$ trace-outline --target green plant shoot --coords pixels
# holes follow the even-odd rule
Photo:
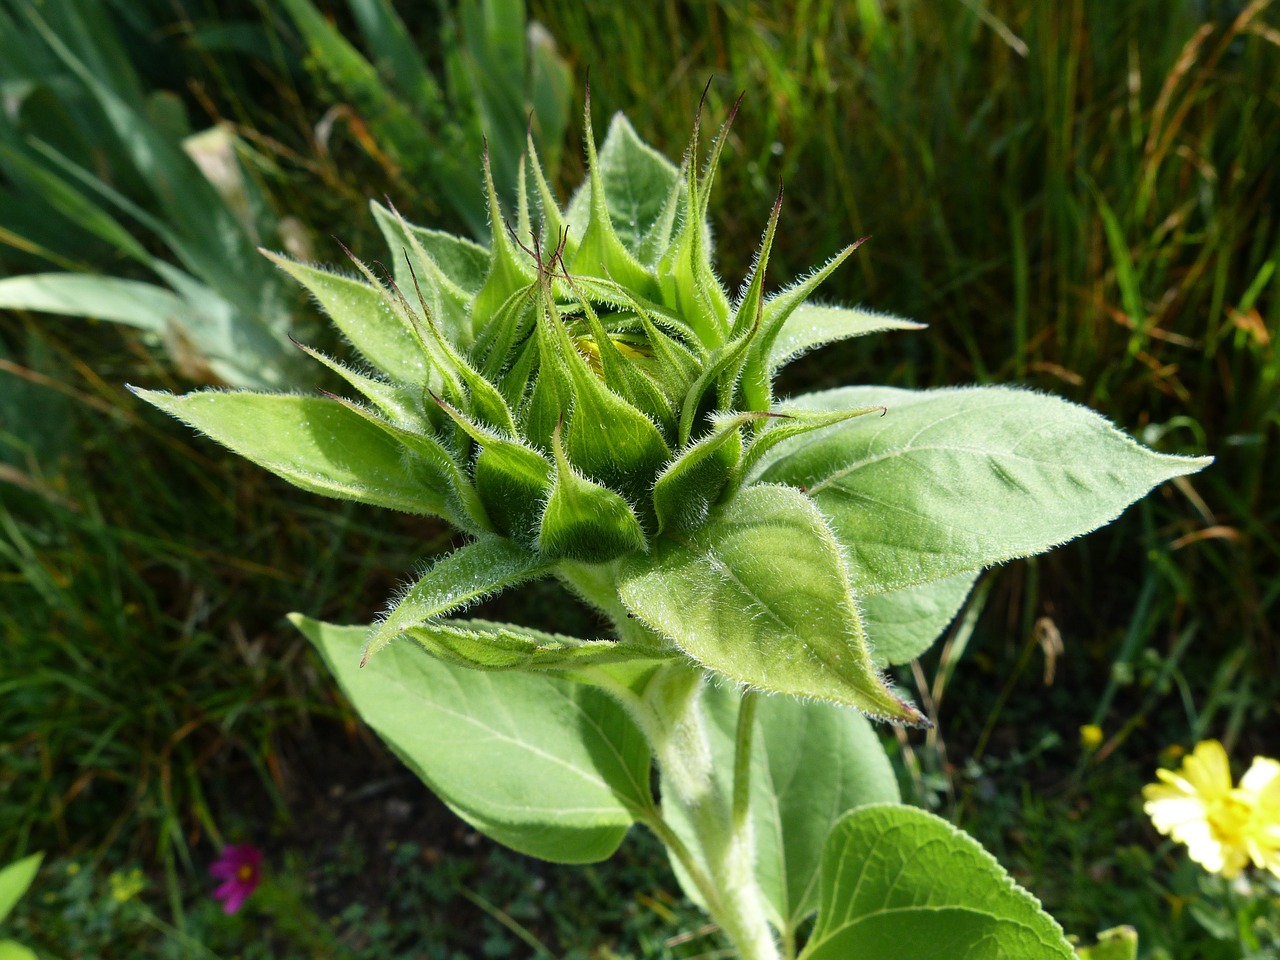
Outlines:
[[[592,862],[610,856],[634,822],[650,827],[667,846],[679,880],[747,958],[1072,957],[1060,928],[973,840],[932,815],[901,805],[888,759],[868,719],[914,726],[926,721],[883,672],[922,653],[954,616],[982,567],[1044,551],[1106,523],[1155,486],[1210,462],[1150,452],[1088,410],[1049,396],[1000,386],[918,392],[861,385],[788,399],[775,395],[774,376],[790,359],[835,340],[919,325],[869,311],[814,304],[821,283],[859,248],[854,242],[805,277],[776,290],[767,278],[782,196],[766,216],[753,270],[734,296],[714,268],[707,204],[732,114],[707,152],[698,122],[680,168],[642,142],[620,114],[598,148],[587,102],[587,181],[563,208],[554,196],[531,143],[516,209],[502,209],[485,159],[491,232],[488,247],[408,223],[394,210],[372,207],[395,258],[392,275],[381,275],[354,257],[355,277],[268,255],[314,294],[361,358],[354,365],[307,350],[348,384],[347,397],[206,391],[176,396],[138,389],[139,396],[306,490],[448,520],[469,538],[410,585],[373,626],[341,627],[292,616],[317,646],[361,715],[460,817],[502,844],[556,862]],[[537,578],[554,578],[613,624],[610,636],[587,638],[460,616],[475,601]]]

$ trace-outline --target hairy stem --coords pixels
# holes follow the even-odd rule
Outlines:
[[[742,800],[742,815],[737,816],[738,798],[725,796],[714,770],[713,759],[698,701],[705,677],[700,669],[690,666],[663,667],[647,686],[643,697],[649,716],[642,725],[652,744],[663,775],[663,786],[687,810],[698,842],[707,877],[717,896],[708,899],[707,908],[737,949],[742,960],[776,960],[780,955],[764,911],[764,900],[755,877],[753,840],[746,801]],[[744,790],[749,789],[749,778],[735,769],[734,779],[742,781]],[[748,733],[744,763],[749,765],[750,741]]]
[[[752,743],[759,693],[748,689],[742,696],[737,727],[733,789],[733,806],[732,810],[733,828],[737,834],[750,830],[750,780]]]

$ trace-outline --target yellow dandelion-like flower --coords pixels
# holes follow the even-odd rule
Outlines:
[[[1186,845],[1190,857],[1211,872],[1233,879],[1250,862],[1280,876],[1280,761],[1257,756],[1238,786],[1233,786],[1227,755],[1218,741],[1199,742],[1178,771],[1157,770],[1160,782],[1143,787],[1144,809],[1159,831]]]
[[[1157,770],[1158,783],[1143,788],[1144,809],[1160,832],[1187,846],[1189,856],[1209,871],[1229,878],[1237,876],[1250,860],[1249,836],[1255,803],[1254,793],[1234,788],[1226,752],[1217,740],[1199,742],[1178,771]]]

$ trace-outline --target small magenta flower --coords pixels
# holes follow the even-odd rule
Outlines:
[[[223,902],[224,912],[229,915],[235,914],[260,884],[262,855],[261,851],[249,844],[234,844],[225,847],[219,858],[210,865],[209,873],[224,881],[214,892],[214,898]]]

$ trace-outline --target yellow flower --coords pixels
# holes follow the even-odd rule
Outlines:
[[[1237,788],[1233,783],[1227,756],[1219,741],[1199,742],[1178,771],[1157,770],[1160,782],[1143,787],[1144,809],[1160,832],[1187,846],[1189,856],[1209,871],[1232,879],[1251,861],[1280,875],[1280,762],[1258,757]]]
[[[1083,749],[1088,752],[1096,750],[1103,740],[1104,735],[1102,730],[1099,726],[1092,724],[1086,724],[1079,728],[1080,743]]]

